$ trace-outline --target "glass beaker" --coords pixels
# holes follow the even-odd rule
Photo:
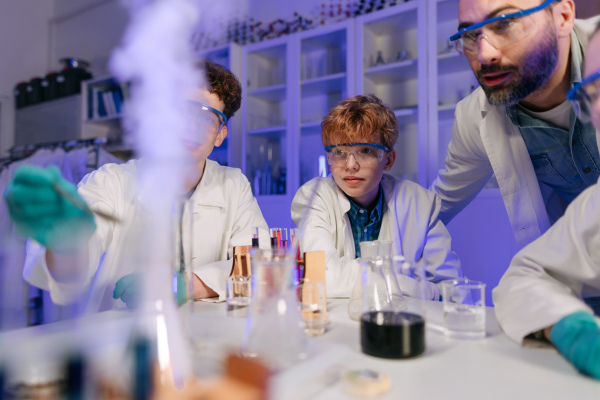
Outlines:
[[[300,311],[297,295],[291,284],[292,280],[292,272],[295,261],[294,249],[276,248],[274,249],[252,249],[252,296],[243,347],[243,354],[248,357],[257,357],[274,369],[280,369],[293,364],[306,357],[306,340],[304,332],[304,324]]]

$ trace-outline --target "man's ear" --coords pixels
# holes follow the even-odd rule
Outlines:
[[[389,171],[393,166],[395,162],[396,158],[396,154],[395,150],[391,150],[391,151],[384,155],[385,161],[386,161],[384,169],[384,171]]]
[[[576,14],[575,8],[575,4],[573,0],[562,0],[560,3],[555,5],[552,11],[557,30],[558,36],[560,38],[564,38],[570,36],[574,26]]]
[[[228,133],[227,127],[225,124],[218,134],[215,142],[215,146],[218,147],[220,146],[226,137]]]

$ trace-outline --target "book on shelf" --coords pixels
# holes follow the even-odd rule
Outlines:
[[[89,92],[88,111],[88,118],[92,120],[104,117],[111,117],[119,115],[122,111],[122,105],[126,98],[125,93],[128,95],[127,85],[122,85],[106,87],[99,86],[90,88]]]

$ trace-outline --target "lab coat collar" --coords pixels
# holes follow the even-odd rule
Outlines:
[[[194,205],[214,207],[225,207],[225,197],[223,191],[223,183],[218,181],[218,170],[219,166],[217,162],[210,160],[206,160],[205,169],[203,175],[190,200],[192,201]]]

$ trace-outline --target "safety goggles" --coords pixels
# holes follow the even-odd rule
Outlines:
[[[597,72],[587,77],[575,85],[567,94],[567,99],[572,103],[574,110],[580,121],[586,123],[591,121],[593,117],[592,109],[593,105],[598,99],[600,95],[600,69]]]
[[[220,132],[227,122],[227,118],[225,114],[218,110],[205,104],[191,100],[187,100],[188,104],[188,112],[187,117],[190,124],[196,129],[203,131],[203,132],[216,134]]]
[[[359,165],[366,166],[373,166],[378,164],[383,158],[383,153],[391,151],[386,147],[380,144],[366,143],[349,143],[345,144],[326,146],[325,148],[329,165],[334,166],[340,166],[345,165],[350,155],[353,155],[355,160]]]
[[[524,10],[491,18],[461,29],[455,34],[450,37],[450,41],[453,42],[455,49],[461,54],[477,55],[479,48],[479,40],[486,39],[495,49],[500,50],[527,37],[537,29],[535,20],[531,15],[546,8],[556,1],[560,2],[562,0],[547,0],[538,6]]]

